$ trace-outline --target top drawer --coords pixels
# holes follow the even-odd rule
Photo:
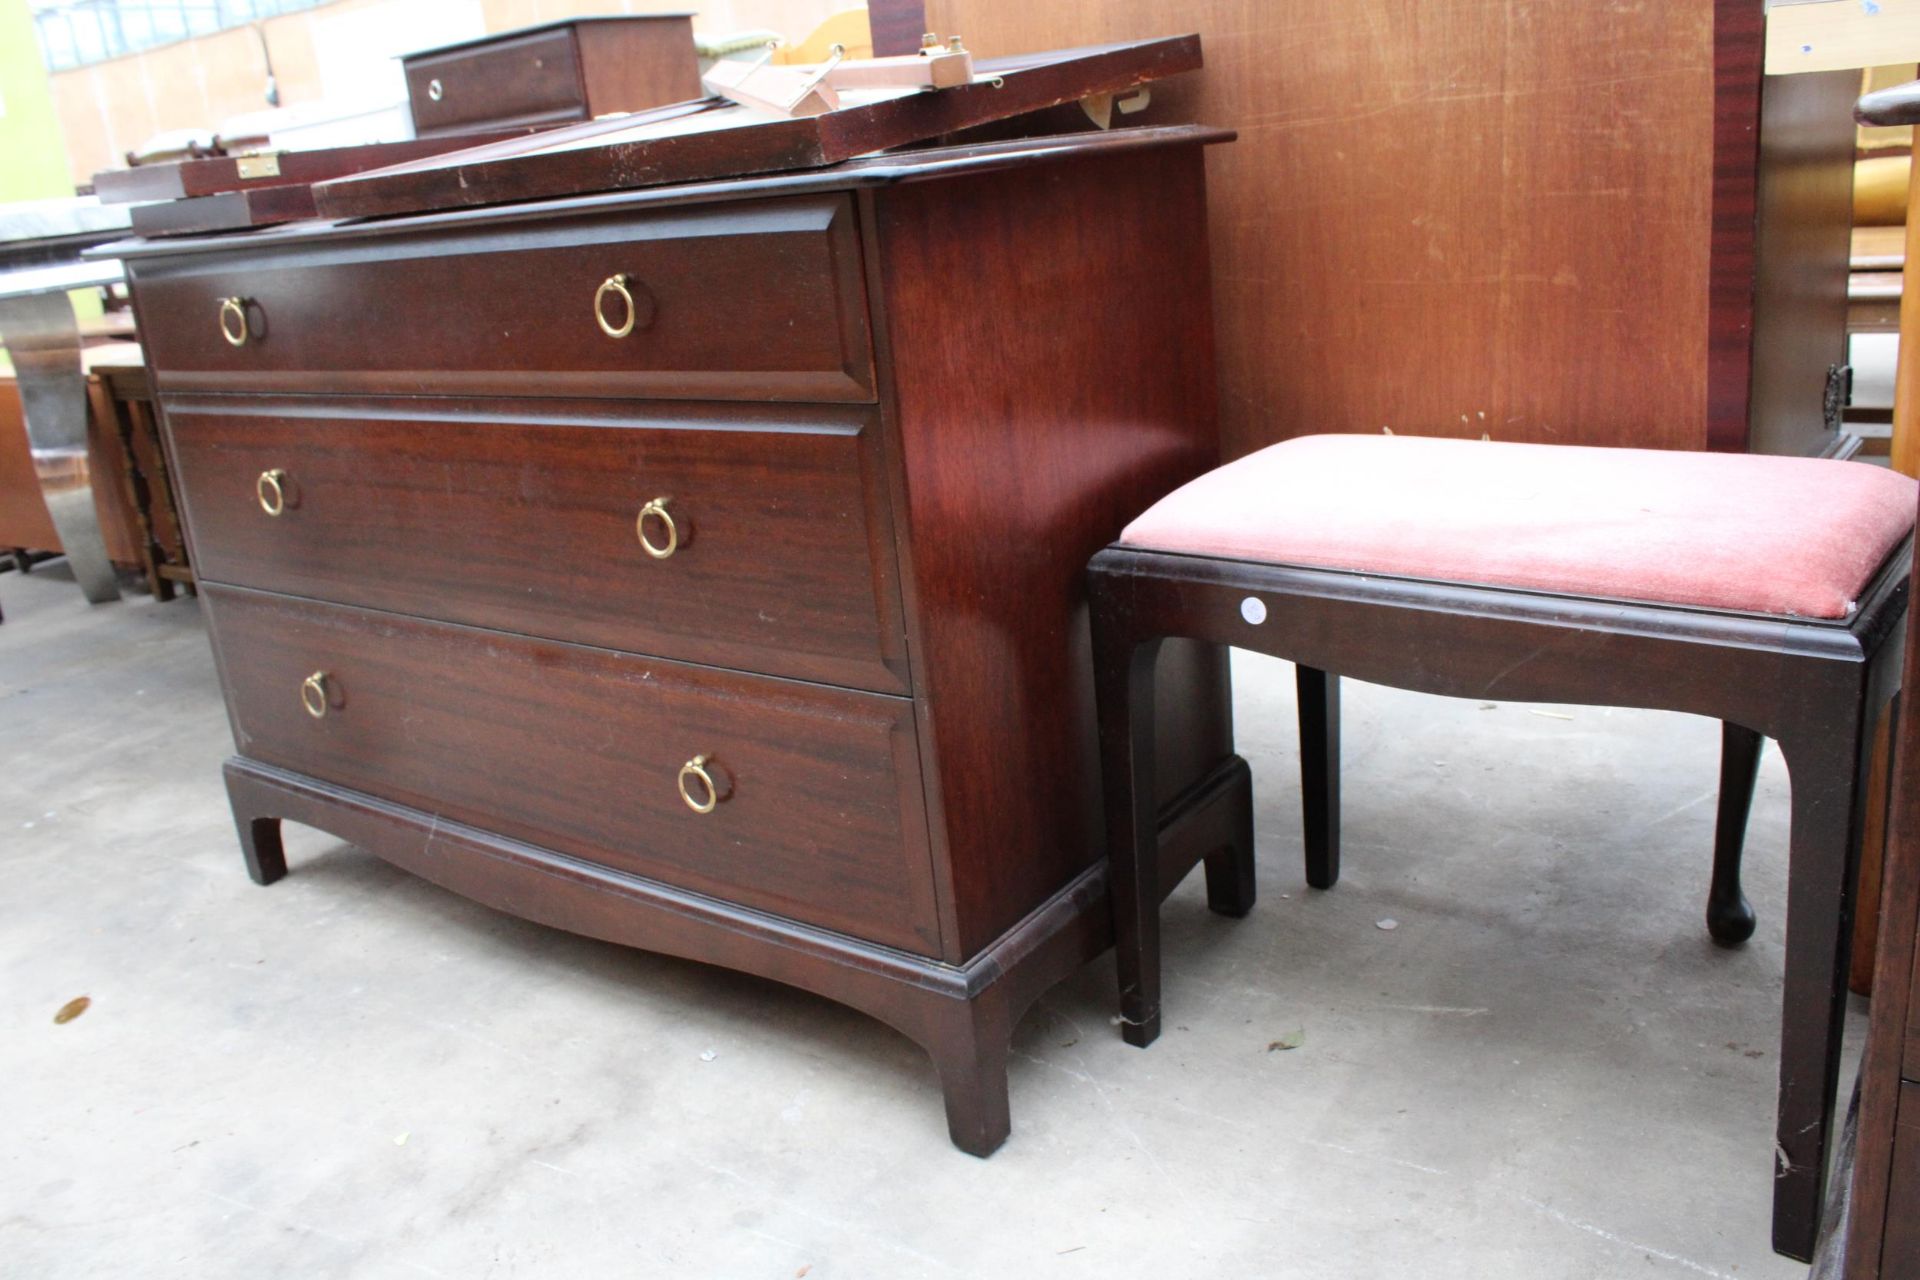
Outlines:
[[[756,202],[654,213],[377,235],[316,244],[165,258],[135,267],[134,285],[148,357],[159,390],[602,396],[836,402],[872,402],[873,370],[852,207],[846,196]]]
[[[583,118],[586,98],[572,29],[536,33],[476,49],[463,49],[406,61],[405,73],[416,129],[419,134],[483,122],[528,123]]]

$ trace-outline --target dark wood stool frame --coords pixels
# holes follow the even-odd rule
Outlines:
[[[1739,889],[1739,854],[1761,741],[1778,741],[1793,781],[1773,1228],[1774,1250],[1804,1260],[1811,1256],[1821,1207],[1839,1069],[1854,891],[1873,727],[1898,686],[1912,547],[1910,538],[1881,567],[1850,620],[1826,622],[1109,547],[1093,557],[1089,582],[1124,1037],[1137,1046],[1149,1045],[1160,1029],[1160,882],[1153,838],[1153,660],[1164,638],[1187,637],[1265,653],[1298,663],[1307,877],[1314,887],[1331,888],[1339,872],[1338,677],[1342,674],[1382,685],[1447,696],[1650,708],[1704,715],[1724,723],[1723,790],[1708,919],[1717,939],[1734,942],[1752,931],[1752,914]],[[1243,866],[1242,910],[1253,903],[1252,865]]]

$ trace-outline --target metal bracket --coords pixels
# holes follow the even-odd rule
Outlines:
[[[280,152],[270,151],[244,154],[236,157],[237,176],[243,180],[252,180],[267,177],[276,177],[280,175]]]
[[[1841,428],[1846,407],[1851,403],[1853,379],[1852,366],[1835,364],[1828,367],[1823,402],[1823,419],[1824,429],[1829,432],[1838,432]]]

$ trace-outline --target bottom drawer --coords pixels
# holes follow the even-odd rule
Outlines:
[[[210,584],[202,588],[240,754],[514,838],[738,903],[925,955],[939,952],[916,743],[909,700],[716,669]]]

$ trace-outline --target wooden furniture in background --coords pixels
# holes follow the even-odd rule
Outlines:
[[[0,549],[12,553],[18,567],[24,570],[30,566],[29,551],[60,551],[60,541],[44,502],[23,415],[18,385],[11,377],[0,379]],[[103,527],[109,527],[107,513],[102,513]]]
[[[23,418],[18,384],[10,378],[0,378],[0,548],[55,553],[65,551],[47,510]],[[94,415],[88,426],[87,465],[94,475],[93,498],[108,556],[116,567],[134,569],[140,565],[134,518],[122,479],[124,456],[110,422]],[[90,379],[89,402],[95,392]]]
[[[1915,340],[1901,342],[1896,365],[1891,460],[1893,467],[1905,474],[1920,476],[1920,287],[1915,267],[1920,264],[1920,217],[1909,217],[1904,231],[1903,286],[1900,297],[1899,332]],[[1862,100],[1863,110],[1872,111],[1874,102],[1885,104],[1876,109],[1903,117],[1910,113],[1920,119],[1920,110],[1910,111],[1904,104],[1920,95],[1912,86],[1887,90]],[[1920,136],[1916,137],[1909,173],[1908,209],[1920,211]]]
[[[1132,511],[1217,460],[1202,147],[1232,135],[1187,127],[909,153],[808,173],[125,246],[239,751],[226,774],[248,868],[264,884],[286,872],[279,821],[314,824],[473,899],[559,928],[757,973],[863,1009],[926,1047],[943,1080],[953,1141],[984,1154],[1007,1136],[1007,1039],[1032,999],[1110,944],[1082,570]],[[1246,856],[1246,833],[1226,821],[1249,779],[1227,748],[1228,676],[1219,652],[1199,645],[1167,654],[1163,822],[1169,884],[1203,857],[1217,880]],[[237,296],[248,321],[222,336],[222,300]]]
[[[1852,235],[1849,327],[1850,333],[1898,333],[1905,231],[1903,226],[1856,226]]]
[[[1852,79],[1762,76],[1763,0],[1684,0],[1622,12],[1576,0],[1517,6],[1474,0],[1364,0],[1360,3],[1118,0],[871,0],[877,53],[909,52],[924,30],[959,35],[983,58],[1061,44],[1199,31],[1209,70],[1189,83],[1154,88],[1147,122],[1194,119],[1234,124],[1242,141],[1212,160],[1211,184],[1224,439],[1230,457],[1297,434],[1325,431],[1444,434],[1546,442],[1809,452],[1824,448],[1825,366],[1844,361]]]
[[[1716,219],[1711,251],[1713,269],[1730,277],[1710,301],[1709,447],[1783,454],[1846,454],[1858,445],[1841,430],[1846,389],[1852,246],[1852,182],[1857,131],[1850,114],[1861,83],[1856,70],[1766,76],[1759,86],[1760,115],[1751,172],[1755,208],[1742,227],[1722,228],[1719,215],[1743,206],[1716,182]],[[1753,15],[1722,0],[1716,6],[1716,105],[1730,89],[1725,60],[1744,48],[1737,18]],[[1743,291],[1732,277],[1733,264],[1750,237],[1750,285]],[[1722,136],[1716,143],[1717,174],[1734,142]]]
[[[1889,305],[1897,311],[1896,332],[1920,335],[1920,299],[1914,298],[1906,268],[1920,242],[1920,218],[1899,227],[1866,227],[1854,232],[1855,265],[1859,265],[1863,249],[1879,249],[1878,260],[1899,265],[1895,288],[1889,289],[1882,283],[1870,290],[1863,275],[1890,276],[1891,271],[1854,272],[1854,295],[1879,294],[1883,315]],[[1853,945],[1852,988],[1861,995],[1871,995],[1876,974],[1887,829],[1885,806],[1872,811],[1862,864],[1859,923]],[[1888,448],[1890,466],[1906,475],[1920,477],[1920,342],[1902,341],[1897,352],[1892,420]],[[1906,110],[1905,105],[1916,93],[1908,86],[1895,86],[1862,98],[1862,110],[1890,121]],[[1875,757],[1876,795],[1885,795],[1891,772],[1893,726],[1890,719],[1879,727]],[[1915,189],[1920,167],[1909,164],[1901,174],[1910,191],[1896,208],[1920,208]],[[1920,141],[1910,140],[1910,161]],[[1898,246],[1887,242],[1889,233],[1900,238]]]
[[[117,468],[125,537],[132,549],[136,566],[156,601],[171,601],[178,585],[194,590],[194,578],[181,529],[164,441],[160,429],[150,381],[140,347],[130,343],[111,343],[88,348],[83,357],[87,369],[90,413],[103,454],[110,453]]]
[[[644,15],[570,18],[420,51],[402,57],[416,135],[422,137],[485,126],[553,125],[704,97],[688,12]]]
[[[1848,1280],[1905,1280],[1920,1268],[1920,1084],[1920,942],[1920,720],[1912,692],[1919,684],[1909,684],[1893,732],[1892,791],[1884,853],[1885,866],[1878,893],[1879,919],[1869,1034],[1861,1065],[1857,1143],[1845,1207],[1835,1218],[1845,1228],[1843,1262],[1836,1274]],[[1908,219],[1894,411],[1893,462],[1904,471],[1920,461],[1920,341],[1911,340],[1920,330],[1920,218]],[[1920,124],[1920,82],[1871,93],[1858,104],[1861,123],[1880,127]],[[1920,635],[1912,635],[1906,657],[1906,680],[1920,682]]]
[[[1836,1175],[1850,1180],[1844,1209],[1833,1218],[1845,1228],[1841,1266],[1816,1273],[1826,1280],[1905,1280],[1920,1273],[1920,1111],[1920,953],[1920,718],[1912,696],[1903,697],[1895,734],[1896,775],[1893,787],[1868,1038],[1863,1052],[1856,1142],[1851,1169],[1843,1165]],[[1920,636],[1910,631],[1905,662],[1906,689],[1920,689]]]
[[[87,405],[87,384],[81,355],[88,341],[74,303],[91,292],[95,298],[124,282],[117,261],[81,255],[123,233],[129,222],[126,212],[83,197],[18,203],[0,208],[0,335],[19,390],[23,426],[32,461],[27,473],[39,478],[42,503],[78,589],[91,604],[118,600],[120,591],[100,512],[113,506],[111,494],[94,492],[96,446],[89,441],[94,432]]]
[[[174,508],[166,464],[140,350],[132,343],[117,342],[88,347],[84,353],[89,413],[87,465],[94,471],[93,498],[109,557],[117,568],[140,573],[157,599],[171,600],[176,585],[192,585],[192,576]],[[47,511],[23,421],[17,383],[0,378],[0,549],[15,552],[18,564],[31,562],[18,552],[59,553],[64,549]]]

